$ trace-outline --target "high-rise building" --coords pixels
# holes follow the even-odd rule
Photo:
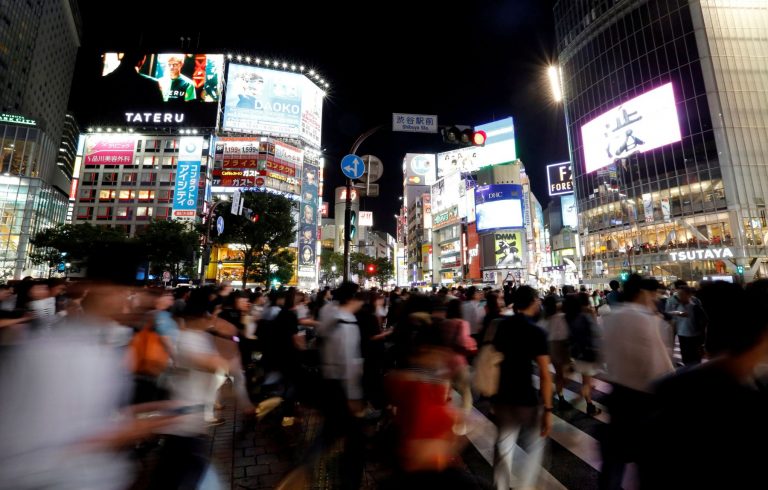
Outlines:
[[[65,123],[62,134],[60,147],[58,151],[57,160],[57,166],[66,176],[70,181],[73,177],[73,174],[80,132],[80,130],[74,115],[68,112],[65,116]]]
[[[732,279],[743,266],[745,279],[768,276],[768,222],[765,199],[768,194],[768,64],[768,4],[763,0],[560,0],[554,8],[557,43],[579,221],[585,282],[603,283],[629,269],[671,281],[677,278],[696,281],[718,276]]]
[[[3,2],[0,6],[0,74],[0,197],[0,239],[0,277],[17,279],[23,275],[43,275],[45,271],[35,269],[27,260],[30,236],[47,227],[63,222],[66,213],[69,177],[56,166],[72,78],[81,35],[79,12],[75,0],[25,1],[23,2]]]

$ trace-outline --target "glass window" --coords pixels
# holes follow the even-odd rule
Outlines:
[[[91,219],[93,214],[93,207],[86,207],[82,206],[77,208],[77,213],[76,215],[78,219]]]
[[[171,208],[167,207],[156,207],[155,217],[158,218],[168,218],[170,215]]]
[[[116,185],[117,183],[118,178],[118,174],[115,172],[109,172],[102,174],[102,185]]]
[[[155,191],[153,190],[141,190],[139,191],[138,192],[138,199],[141,201],[149,201],[154,199],[155,197]]]
[[[127,207],[118,207],[116,211],[116,218],[119,219],[130,219],[131,217],[131,209]]]
[[[100,190],[99,193],[99,200],[102,201],[113,201],[115,197],[115,190]]]
[[[147,219],[152,216],[153,212],[153,208],[151,207],[137,207],[136,213],[137,219]]]
[[[159,190],[158,202],[171,202],[172,196],[172,191],[170,190],[166,190],[162,189],[164,190]]]
[[[137,181],[137,173],[135,172],[129,172],[127,173],[123,173],[122,177],[122,181],[123,185],[134,185]]]
[[[122,201],[129,200],[133,200],[135,196],[135,191],[131,190],[120,190],[119,193],[119,199]]]
[[[97,182],[98,174],[95,172],[85,172],[83,175],[83,184],[91,185],[95,185]]]
[[[142,172],[141,175],[141,183],[142,185],[151,184],[155,183],[156,179],[156,173],[154,172]]]
[[[97,209],[97,219],[110,219],[112,215],[112,209],[114,208],[107,206],[99,206]]]

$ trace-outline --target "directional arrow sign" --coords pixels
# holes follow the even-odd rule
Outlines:
[[[350,179],[357,179],[361,177],[365,171],[365,165],[363,160],[359,156],[352,154],[348,154],[341,161],[341,168],[344,175]]]

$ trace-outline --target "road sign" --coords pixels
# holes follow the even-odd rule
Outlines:
[[[344,175],[350,179],[359,179],[365,171],[365,164],[359,156],[353,154],[349,154],[344,157],[341,162],[341,168]]]
[[[364,268],[364,264],[361,262],[358,263],[358,268],[359,270],[363,270]]]
[[[241,207],[241,194],[239,188],[233,192],[231,210],[231,214],[239,215]]]
[[[255,183],[257,187],[263,187],[265,184],[265,179],[262,177],[258,177],[255,179]]]
[[[483,282],[486,283],[495,283],[496,281],[496,271],[491,271],[485,270],[487,271],[483,271]]]
[[[219,216],[216,223],[216,228],[219,235],[223,234],[224,228],[224,218],[221,216]]]
[[[366,181],[370,183],[375,182],[380,179],[383,173],[383,163],[378,157],[370,155],[365,155],[361,157],[365,164],[366,171],[361,177],[361,181]]]
[[[406,114],[400,113],[393,113],[393,131],[402,132],[438,133],[437,122],[437,115]]]
[[[379,184],[369,184],[367,187],[365,184],[361,184],[359,188],[360,190],[361,196],[366,197],[379,197]]]

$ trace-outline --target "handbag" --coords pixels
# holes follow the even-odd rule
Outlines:
[[[138,332],[133,337],[129,345],[129,349],[131,364],[131,371],[135,374],[156,377],[163,373],[169,366],[170,355],[163,340],[151,324],[147,324]]]
[[[475,392],[483,396],[489,397],[498,394],[500,378],[500,366],[505,357],[502,353],[497,351],[493,343],[498,325],[501,323],[502,319],[495,319],[490,324],[484,336],[482,345],[474,362],[473,368],[472,387]]]

